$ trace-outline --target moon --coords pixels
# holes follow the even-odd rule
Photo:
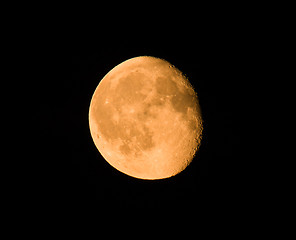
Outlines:
[[[106,161],[117,170],[132,177],[149,180],[168,178],[181,172],[191,163],[199,147],[202,138],[203,122],[197,95],[189,81],[181,71],[165,60],[159,58],[147,56],[142,56],[129,59],[114,67],[99,83],[91,99],[89,110],[89,125],[92,138],[97,148]]]

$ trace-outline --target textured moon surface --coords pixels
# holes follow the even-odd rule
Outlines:
[[[108,163],[118,170],[130,176],[143,179],[159,179],[171,177],[179,173],[189,165],[200,145],[202,134],[202,118],[197,95],[187,78],[183,75],[181,71],[165,60],[153,57],[142,56],[130,59],[116,66],[101,80],[92,97],[89,110],[89,123],[91,135],[98,150]]]

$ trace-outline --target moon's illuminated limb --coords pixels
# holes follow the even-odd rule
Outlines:
[[[116,66],[102,79],[95,91],[92,98],[89,111],[89,121],[91,134],[96,146],[107,162],[120,171],[133,177],[145,179],[158,179],[170,177],[177,174],[186,168],[192,160],[200,144],[202,133],[202,118],[196,94],[186,77],[177,69],[165,60],[144,56],[130,59]]]

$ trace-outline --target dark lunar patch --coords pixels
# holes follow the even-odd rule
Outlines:
[[[125,77],[119,80],[119,82],[116,88],[112,94],[113,94],[114,104],[120,105],[123,104],[139,102],[144,100],[146,96],[144,95],[140,92],[143,88],[145,84],[145,82],[149,80],[148,79],[143,73],[139,72],[132,72]]]
[[[131,150],[128,144],[124,143],[126,144],[121,145],[119,148],[121,152],[122,153],[127,155],[130,154]]]
[[[98,121],[97,122],[98,128],[102,135],[107,139],[115,139],[117,136],[117,132],[113,132],[115,131],[113,130],[115,126],[113,122],[112,121],[112,117],[113,113],[112,108],[108,107],[104,104],[104,100],[102,96],[100,96],[95,106],[94,105],[93,114],[97,117],[93,118]]]
[[[174,97],[173,95],[171,102],[174,109],[178,112],[183,113],[181,114],[186,114],[187,110],[190,106],[192,109],[195,105],[196,100],[194,95],[190,95],[190,94],[185,92],[183,95],[181,92],[178,92]]]
[[[150,101],[149,105],[157,106],[160,107],[158,106],[163,106],[165,103],[166,99],[164,96],[161,100],[160,96],[159,98],[154,98]]]
[[[151,102],[143,104],[143,106],[140,110],[137,115],[137,120],[141,121],[145,121],[144,122],[152,118],[155,118],[156,117],[154,112],[153,111],[152,107],[155,106],[153,101],[151,101]]]
[[[145,150],[147,150],[153,148],[155,144],[153,141],[152,137],[153,137],[152,133],[150,132],[148,128],[144,126],[143,128],[143,132],[137,137],[137,141],[142,149]]]
[[[108,140],[112,140],[118,138],[120,132],[115,130],[117,126],[117,125],[112,122],[111,118],[105,115],[104,117],[102,114],[98,123],[98,128],[102,135]]]
[[[171,78],[165,77],[158,77],[156,80],[156,89],[158,94],[163,95],[172,95],[178,92],[178,88],[175,82],[170,79]]]

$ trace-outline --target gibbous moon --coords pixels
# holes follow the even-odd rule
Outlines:
[[[142,56],[126,60],[112,69],[99,83],[92,97],[89,110],[89,123],[91,135],[98,150],[108,163],[118,170],[132,177],[144,179],[162,179],[176,175],[186,168],[191,162],[200,145],[203,127],[201,113],[197,95],[187,78],[183,75],[181,71],[165,60],[153,57]]]

